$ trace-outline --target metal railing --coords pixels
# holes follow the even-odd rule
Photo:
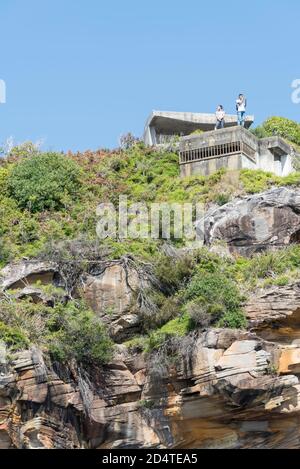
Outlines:
[[[180,158],[180,164],[186,164],[192,162],[215,158],[237,154],[243,153],[254,161],[255,161],[255,157],[256,151],[246,143],[239,141],[203,147],[195,149],[183,150],[179,152]]]

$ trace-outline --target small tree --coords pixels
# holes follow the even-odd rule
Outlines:
[[[52,153],[44,153],[32,156],[23,160],[15,165],[8,178],[8,187],[9,195],[16,200],[19,206],[24,209],[28,209],[33,212],[39,212],[45,210],[58,210],[64,207],[70,201],[78,197],[78,192],[80,188],[80,168],[76,163],[62,154]]]
[[[294,143],[299,146],[300,144],[300,124],[297,122],[286,118],[280,117],[271,117],[264,122],[261,127],[256,130],[256,135],[260,137],[277,136],[288,139],[292,143]]]
[[[12,136],[4,142],[0,148],[0,155],[7,157],[11,160],[12,159],[17,159],[31,156],[36,155],[39,151],[43,143],[42,139],[36,142],[27,141],[20,143],[16,144]]]
[[[122,150],[127,150],[131,148],[137,143],[140,141],[137,137],[136,137],[130,132],[127,133],[122,135],[121,135],[119,143]]]

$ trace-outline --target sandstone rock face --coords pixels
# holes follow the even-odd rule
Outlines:
[[[31,260],[32,261],[25,261],[18,263],[14,264],[10,264],[3,269],[0,273],[0,288],[5,290],[8,289],[24,288],[39,281],[44,284],[48,284],[53,282],[54,275],[57,271],[57,266],[53,263],[47,262],[43,262]]]
[[[137,287],[138,283],[138,278],[136,272],[130,271],[128,274],[121,264],[108,264],[99,276],[88,276],[84,286],[84,293],[92,308],[100,315],[104,315],[106,311],[111,313],[125,311],[130,304],[132,293]]]
[[[139,400],[141,389],[134,377],[123,362],[117,361],[101,371],[101,376],[94,376],[95,381],[92,385],[78,370],[70,370],[47,368],[40,351],[32,350],[16,354],[13,364],[3,369],[0,378],[0,414],[1,418],[0,439],[0,446],[4,448],[65,448],[112,447],[119,439],[126,447],[127,439],[130,444],[155,446],[159,444],[158,438],[139,413]]]
[[[300,283],[295,281],[284,287],[275,286],[255,291],[244,306],[250,330],[210,329],[183,339],[178,345],[178,353],[165,359],[158,353],[150,359],[142,353],[130,353],[124,345],[117,345],[114,360],[105,367],[95,366],[90,369],[84,369],[73,362],[67,367],[54,364],[36,348],[11,355],[0,341],[0,448],[274,448],[300,448]],[[248,255],[269,247],[273,248],[299,241],[300,191],[279,188],[233,202],[210,212],[205,219],[205,243],[212,246],[216,241],[225,240],[231,251]],[[104,262],[83,278],[83,295],[90,306],[109,327],[112,336],[116,342],[122,342],[139,331],[140,323],[138,309],[131,308],[139,291],[148,281],[132,266],[121,261]],[[31,297],[35,303],[52,301],[34,284],[38,279],[45,283],[54,283],[59,272],[54,264],[24,261],[7,267],[1,271],[1,289],[6,290],[18,288],[17,298]]]
[[[296,281],[286,286],[275,286],[255,291],[248,300],[245,306],[245,310],[247,317],[250,321],[250,325],[254,326],[263,323],[267,323],[274,320],[287,318],[300,309],[300,282]]]
[[[292,346],[289,348],[287,348],[283,350],[280,356],[279,365],[279,370],[278,368],[279,373],[283,374],[286,373],[294,373],[299,374],[300,372],[300,348],[296,346]]]
[[[140,319],[137,314],[130,311],[131,306],[140,286],[147,284],[147,280],[142,273],[131,267],[126,266],[123,261],[103,261],[101,264],[100,272],[92,275],[86,275],[83,282],[83,288],[81,293],[87,303],[93,310],[109,327],[110,333],[114,340],[120,341],[130,337],[139,331]],[[52,300],[50,296],[45,295],[42,290],[34,284],[38,281],[45,285],[54,284],[59,286],[63,286],[63,282],[60,275],[58,266],[53,263],[42,262],[38,261],[23,261],[17,264],[10,264],[0,272],[0,289],[4,290],[19,289],[15,297],[19,299],[31,297],[34,302],[43,302],[50,305]],[[79,284],[81,279],[77,278]]]
[[[103,321],[109,324],[110,331],[112,336],[115,340],[123,340],[137,332],[140,321],[138,315],[130,313],[130,309],[134,296],[138,289],[140,284],[140,280],[137,272],[133,269],[128,269],[121,263],[107,263],[99,275],[88,275],[84,281],[83,296],[89,305]]]
[[[256,332],[259,336],[267,340],[283,344],[300,344],[300,285],[299,281],[295,281],[286,286],[275,286],[255,291],[250,297],[244,307],[249,324],[249,328]]]
[[[144,355],[131,355],[123,345],[118,347],[114,361],[103,369],[95,368],[89,375],[74,364],[68,369],[48,364],[39,350],[34,348],[15,355],[11,363],[7,359],[4,346],[0,346],[0,448],[7,448],[225,448],[300,448],[300,386],[298,376],[300,368],[300,348],[296,345],[284,345],[267,342],[251,332],[220,329],[214,329],[199,334],[191,339],[181,360],[171,366],[166,374],[159,374],[157,369],[147,368]]]
[[[221,240],[226,242],[232,251],[235,251],[245,255],[268,248],[272,248],[281,247],[291,242],[300,242],[300,191],[284,188],[275,188],[263,193],[241,198],[209,212],[206,216],[204,222],[205,243],[209,245]]]

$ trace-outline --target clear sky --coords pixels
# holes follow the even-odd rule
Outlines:
[[[270,115],[282,115],[299,121],[300,106],[291,102],[291,82],[300,77],[300,40],[299,36],[300,0],[255,0],[247,1],[223,0],[80,0],[0,0],[1,29],[0,79],[5,80],[7,87],[7,103],[0,106],[0,143],[12,135],[16,142],[44,139],[46,149],[61,150],[80,150],[117,146],[120,134],[130,131],[140,137],[147,116],[153,109],[202,112],[214,112],[216,104],[223,104],[228,113],[235,112],[234,101],[237,93],[244,92],[248,98],[248,112],[255,115],[257,124]]]

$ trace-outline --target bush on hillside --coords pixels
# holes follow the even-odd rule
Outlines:
[[[236,280],[244,284],[248,282],[255,285],[259,279],[270,279],[274,280],[279,276],[290,273],[291,274],[294,270],[299,268],[300,262],[300,247],[298,243],[287,247],[280,250],[261,253],[256,255],[251,258],[238,258],[235,264],[232,265],[231,270],[234,273]]]
[[[8,184],[7,186],[8,178],[8,170],[5,168],[0,168],[0,200],[3,196],[4,198],[7,194]]]
[[[53,153],[43,153],[23,160],[19,163],[15,164],[8,178],[8,191],[11,197],[15,199],[20,207],[24,209],[28,209],[32,212],[40,212],[44,210],[58,210],[64,207],[70,200],[74,200],[78,195],[80,188],[80,169],[76,163],[61,154]]]
[[[3,239],[1,235],[0,236],[0,267],[4,266],[9,259],[10,253],[8,248]]]
[[[193,256],[189,254],[184,255],[176,257],[178,258],[165,255],[161,255],[158,259],[155,266],[155,274],[157,278],[161,285],[162,290],[167,294],[173,293],[183,286],[186,282],[191,276],[193,272],[195,265],[195,260]]]
[[[190,314],[195,324],[203,324],[204,320],[204,315],[206,312],[209,316],[208,322],[213,322],[218,319],[221,326],[236,328],[244,327],[246,323],[241,308],[241,304],[244,299],[240,293],[238,288],[234,281],[229,278],[225,273],[215,271],[215,273],[201,270],[192,279],[186,290],[185,299],[187,301],[186,312]]]
[[[5,324],[1,321],[0,322],[0,340],[4,342],[10,349],[11,351],[15,351],[27,348],[29,344],[28,340],[25,335],[19,327],[11,327]]]
[[[271,117],[265,121],[262,125],[254,130],[255,135],[259,137],[259,138],[273,136],[279,136],[288,140],[296,145],[300,145],[300,124],[292,120],[286,118],[280,117]]]
[[[77,362],[88,363],[96,362],[104,364],[110,360],[112,356],[112,342],[108,335],[104,326],[96,316],[91,311],[87,310],[82,306],[79,306],[72,302],[66,306],[59,305],[55,308],[47,325],[50,332],[49,350],[50,354],[54,360],[65,362],[71,359],[76,359]]]
[[[195,300],[191,300],[186,304],[184,309],[189,316],[191,320],[191,328],[205,328],[210,326],[217,322],[222,316],[224,309],[221,305],[215,304],[209,304],[202,298],[198,296]]]
[[[44,351],[48,351],[53,360],[65,363],[74,359],[80,363],[107,363],[111,358],[113,345],[102,322],[81,302],[71,301],[67,304],[56,302],[53,307],[40,304],[35,304],[29,300],[18,302],[11,297],[10,302],[4,300],[0,301],[0,337],[12,351],[25,349],[34,344],[38,346]]]

